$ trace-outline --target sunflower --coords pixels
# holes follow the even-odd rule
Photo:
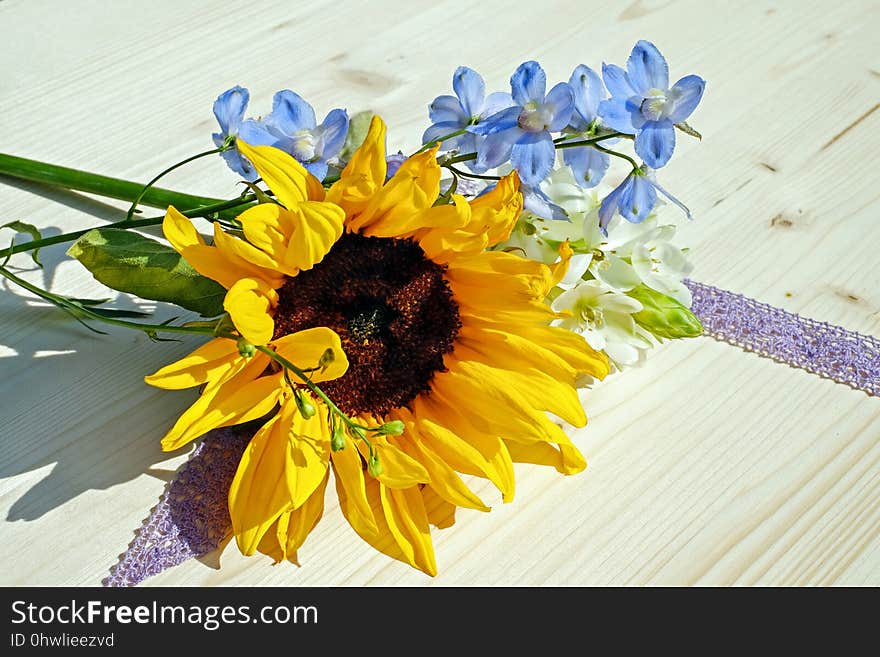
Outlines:
[[[433,575],[437,572],[429,528],[452,525],[456,507],[490,510],[460,475],[488,478],[508,502],[514,495],[514,461],[549,465],[568,475],[585,469],[585,460],[548,412],[578,427],[587,422],[574,385],[583,374],[599,378],[608,373],[608,361],[579,336],[548,324],[555,318],[544,298],[565,272],[570,251],[563,248],[559,263],[552,267],[490,248],[508,237],[523,207],[515,172],[501,179],[493,190],[471,201],[455,193],[440,199],[440,171],[435,148],[408,158],[386,182],[385,124],[375,116],[364,142],[328,191],[289,155],[275,148],[237,143],[275,197],[240,214],[241,233],[226,233],[215,223],[213,245],[208,245],[184,216],[170,207],[163,226],[167,239],[198,271],[227,287],[224,306],[234,327],[231,337],[219,337],[146,379],[152,385],[174,389],[203,385],[203,393],[162,440],[164,449],[175,449],[216,427],[269,417],[245,450],[229,492],[229,507],[236,543],[245,555],[261,551],[277,560],[291,560],[321,516],[331,468],[341,510],[355,531],[378,550]]]

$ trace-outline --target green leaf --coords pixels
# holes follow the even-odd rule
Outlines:
[[[342,149],[338,157],[343,162],[348,162],[356,149],[361,146],[367,134],[373,115],[373,111],[362,111],[353,115],[350,119],[348,132]]]
[[[641,283],[626,294],[642,303],[643,309],[632,316],[636,322],[657,337],[672,339],[691,337],[696,337],[702,334],[702,326],[698,318],[685,306],[673,298],[663,294]]]
[[[19,233],[26,233],[30,235],[35,242],[43,238],[37,226],[18,220],[1,225],[0,229],[5,228],[10,228]],[[38,258],[39,248],[32,250],[30,254],[33,260],[40,268],[44,267]],[[4,266],[12,254],[11,251],[14,244],[14,237],[9,247],[7,257],[3,264]]]
[[[98,228],[90,231],[78,239],[68,250],[68,254],[81,262],[94,276],[97,280],[111,288],[147,299],[172,303],[184,308],[195,311],[206,317],[213,317],[223,313],[224,288],[214,281],[199,274],[173,249],[156,241],[125,229],[113,228]]]

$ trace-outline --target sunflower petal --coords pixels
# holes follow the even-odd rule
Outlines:
[[[339,180],[331,186],[327,193],[326,200],[341,206],[349,217],[355,216],[366,207],[374,193],[385,183],[387,168],[385,153],[386,126],[379,116],[373,116],[367,135],[362,144],[355,152],[347,165],[342,172]]]
[[[562,474],[570,475],[578,473],[584,470],[587,464],[581,453],[575,447],[568,445],[561,445],[558,450],[547,443],[535,443],[527,444],[506,439],[505,443],[514,462],[553,466]]]
[[[290,208],[310,198],[310,191],[314,189],[314,184],[310,184],[309,179],[312,175],[292,156],[278,148],[270,146],[252,146],[240,139],[235,143],[239,151],[250,160],[261,177],[283,205]]]
[[[263,274],[260,269],[239,258],[231,258],[216,248],[205,244],[204,239],[196,230],[191,221],[170,205],[163,220],[163,233],[171,244],[195,270],[204,276],[216,281],[228,289],[242,278]]]
[[[523,198],[519,191],[519,179],[515,171],[503,177],[491,191],[478,197],[470,202],[472,213],[472,220],[468,227],[472,231],[485,232],[489,245],[492,246],[509,238],[523,207]]]
[[[258,355],[253,357],[245,368],[227,381],[208,387],[194,404],[184,412],[162,440],[161,444],[164,451],[173,451],[213,429],[242,423],[262,417],[272,410],[278,399],[281,388],[280,374],[271,375],[256,379],[268,363],[268,358]]]
[[[342,234],[345,217],[345,211],[340,207],[331,203],[307,201],[299,205],[295,213],[295,223],[284,253],[284,262],[290,268],[294,268],[297,272],[311,269],[324,258]]]
[[[230,487],[228,500],[234,535],[239,548],[245,556],[254,554],[263,537],[277,519],[291,504],[285,476],[285,467],[289,442],[282,427],[282,419],[276,416],[257,432],[245,450]]]
[[[222,252],[227,260],[240,260],[253,265],[252,273],[249,277],[263,279],[276,289],[285,283],[286,278],[280,270],[279,264],[272,256],[248,242],[228,234],[220,227],[219,223],[214,223],[214,242],[217,249]],[[239,220],[252,210],[258,210],[262,205],[247,210],[239,216]]]
[[[372,439],[375,451],[380,460],[382,467],[382,473],[376,478],[389,488],[399,489],[430,482],[430,477],[423,465],[400,448],[384,437],[377,437]],[[363,441],[357,441],[357,447],[365,459],[369,459],[369,448]]]
[[[379,483],[380,499],[388,529],[403,552],[411,565],[432,576],[437,575],[437,570],[427,515],[418,486],[404,489],[393,489]]]
[[[329,477],[329,469],[327,469],[323,478],[313,492],[301,506],[285,514],[286,520],[283,535],[281,531],[281,519],[279,519],[279,542],[283,541],[285,558],[295,561],[297,551],[304,543],[310,533],[318,523],[323,515],[325,492]]]
[[[229,314],[236,328],[244,338],[255,345],[264,345],[271,340],[274,330],[274,320],[269,312],[278,296],[268,283],[259,279],[243,278],[236,282],[228,291],[224,300],[224,308]]]
[[[328,350],[332,351],[332,360],[326,363],[325,369],[316,371],[311,373],[311,380],[316,383],[335,379],[345,374],[349,365],[347,358],[343,350],[340,338],[333,330],[325,327],[315,327],[284,336],[272,342],[276,353],[304,370],[321,365],[327,358],[326,354]]]
[[[383,237],[395,237],[412,233],[420,228],[416,221],[423,211],[431,207],[439,194],[439,184],[441,171],[436,159],[436,147],[407,159],[392,178],[380,189],[375,192],[366,207],[354,217],[349,215],[349,228],[368,236]]]
[[[455,522],[456,505],[448,501],[437,494],[431,486],[424,486],[421,491],[422,496],[429,523],[439,529],[444,529],[452,526]]]
[[[315,415],[309,419],[304,418],[296,409],[296,405],[290,399],[283,406],[280,430],[284,432],[289,441],[289,448],[286,464],[286,478],[292,508],[295,509],[304,504],[325,477],[329,467],[330,441],[326,407],[320,405]]]
[[[366,492],[366,484],[361,457],[358,451],[353,445],[349,444],[344,449],[331,453],[331,463],[334,471],[337,494],[342,512],[351,525],[360,535],[377,533],[377,523]]]
[[[235,341],[224,338],[215,338],[201,346],[187,356],[162,368],[153,374],[144,377],[146,383],[156,387],[172,390],[183,389],[199,385],[215,380],[232,369],[234,362],[241,358]]]

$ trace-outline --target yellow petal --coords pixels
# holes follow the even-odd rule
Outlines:
[[[324,258],[342,234],[346,214],[341,207],[327,202],[309,202],[300,204],[295,213],[294,228],[290,236],[284,256],[285,265],[298,271],[309,270]]]
[[[281,419],[276,416],[257,432],[244,452],[229,490],[228,504],[236,541],[242,553],[247,556],[255,552],[262,538],[276,520],[290,505],[289,492],[286,483],[285,470],[289,441],[282,428]]]
[[[422,488],[421,492],[429,523],[440,529],[444,529],[452,526],[455,522],[455,517],[456,505],[451,503],[437,494],[430,485]]]
[[[515,489],[513,467],[505,445],[499,438],[477,430],[455,410],[457,401],[448,401],[434,390],[430,397],[420,397],[415,400],[413,413],[421,441],[443,460],[459,472],[487,478],[500,490],[504,502],[512,501]],[[471,396],[465,403],[471,404],[475,397]],[[498,411],[493,408],[490,412]]]
[[[292,509],[298,508],[310,497],[327,473],[329,465],[330,439],[326,406],[316,403],[316,413],[312,418],[306,419],[297,411],[292,399],[288,399],[283,405],[281,416],[281,430],[289,438],[289,452],[287,460],[286,475]]]
[[[243,278],[236,282],[228,291],[224,300],[224,308],[229,314],[236,328],[246,340],[255,345],[264,345],[270,341],[274,332],[274,321],[270,312],[277,298],[277,294],[269,284],[259,279]]]
[[[579,450],[571,445],[561,445],[558,450],[547,443],[533,443],[529,444],[508,440],[505,443],[514,462],[548,465],[557,469],[560,473],[568,475],[579,473],[585,469],[587,464]]]
[[[170,205],[163,221],[163,233],[171,244],[197,272],[216,281],[228,289],[239,279],[250,276],[262,276],[265,271],[238,257],[231,257],[214,247],[206,245],[203,238],[196,230],[191,221]]]
[[[232,368],[234,362],[241,358],[235,341],[223,338],[216,338],[204,344],[187,356],[162,368],[153,374],[144,377],[146,384],[165,389],[183,389],[203,384],[209,381],[215,380]]]
[[[297,557],[297,551],[304,543],[310,533],[318,523],[323,515],[325,492],[329,477],[329,468],[318,486],[303,504],[294,510],[285,513],[279,518],[277,532],[278,542],[283,548],[283,557],[296,563]]]
[[[472,381],[474,387],[484,389],[488,395],[505,405],[512,411],[527,407],[534,410],[551,412],[575,426],[585,426],[586,416],[576,390],[572,385],[558,380],[533,367],[515,370],[497,366],[494,359],[489,358],[460,344],[455,350],[456,363],[448,365],[450,370],[460,373]]]
[[[342,172],[339,180],[331,186],[327,193],[326,199],[342,207],[350,218],[355,216],[367,205],[374,194],[385,182],[387,167],[385,152],[386,126],[379,116],[373,116],[365,141],[355,152],[347,165]]]
[[[223,253],[224,257],[228,260],[243,261],[253,266],[252,273],[247,277],[263,279],[276,289],[282,286],[287,278],[280,270],[277,262],[269,255],[246,241],[224,232],[218,223],[214,223],[214,241],[216,249]],[[244,264],[240,267],[244,270]]]
[[[569,240],[565,240],[562,244],[559,245],[558,250],[560,257],[559,261],[552,265],[551,270],[552,274],[551,281],[548,285],[545,291],[545,295],[563,279],[567,273],[569,262],[573,255],[573,251],[570,246]]]
[[[334,471],[337,494],[342,512],[355,531],[362,535],[375,533],[377,529],[376,520],[366,492],[366,482],[363,470],[363,463],[359,452],[349,439],[349,443],[344,449],[331,453],[331,463]]]
[[[430,482],[430,476],[421,463],[409,456],[397,446],[391,442],[392,438],[377,436],[371,440],[382,467],[382,473],[377,477],[386,487],[398,489]],[[365,460],[369,458],[368,446],[362,440],[355,443]],[[405,438],[399,442],[404,442]]]
[[[213,429],[242,423],[259,418],[267,414],[276,405],[281,389],[281,375],[277,374],[254,379],[265,368],[269,359],[260,354],[251,358],[247,367],[238,374],[227,381],[207,387],[198,400],[183,413],[172,428],[162,440],[162,448],[166,451],[174,451],[194,439]]]
[[[348,225],[351,230],[361,232],[366,235],[380,237],[392,237],[410,233],[421,228],[416,222],[422,211],[431,208],[439,193],[440,168],[436,160],[436,147],[406,160],[394,176],[380,189],[376,191],[365,208],[355,216],[349,215]]]
[[[284,336],[273,341],[272,344],[278,354],[303,370],[315,367],[319,365],[327,350],[332,350],[332,360],[326,363],[326,367],[323,371],[318,370],[311,373],[311,380],[316,383],[335,379],[343,375],[347,371],[349,363],[343,350],[339,336],[331,329],[324,327],[315,327]]]
[[[427,471],[430,478],[429,484],[441,498],[454,505],[475,509],[486,512],[490,510],[467,486],[451,466],[434,452],[430,448],[421,438],[417,430],[414,418],[406,409],[402,409],[396,413],[406,426],[406,431],[404,439],[400,441],[400,448],[421,464]]]
[[[290,155],[280,149],[270,146],[252,146],[239,139],[236,143],[238,150],[252,162],[259,175],[284,206],[291,208],[301,202],[309,200],[310,185],[308,177],[313,177],[303,166]]]
[[[417,486],[404,489],[390,488],[379,483],[380,499],[388,529],[400,548],[407,557],[409,564],[432,576],[436,575],[437,571],[428,521],[420,491]]]
[[[485,230],[490,247],[508,239],[522,211],[523,205],[523,200],[519,190],[519,179],[515,171],[501,178],[493,190],[476,198],[470,202],[472,213],[472,223],[469,227],[473,230],[479,228]]]

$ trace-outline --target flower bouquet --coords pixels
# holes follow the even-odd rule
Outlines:
[[[550,88],[538,62],[525,62],[511,75],[509,91],[487,92],[480,74],[463,66],[452,74],[453,95],[439,95],[429,106],[430,123],[418,148],[407,154],[386,152],[386,125],[379,116],[333,109],[320,124],[311,105],[291,90],[278,91],[269,114],[247,119],[249,91],[235,86],[215,99],[215,148],[178,162],[144,185],[6,155],[0,156],[0,173],[131,201],[130,210],[116,223],[49,238],[21,220],[4,226],[33,238],[8,247],[0,275],[70,314],[91,331],[106,325],[139,331],[158,342],[193,333],[203,341],[191,354],[144,377],[147,384],[169,390],[195,389],[197,397],[160,441],[169,452],[204,438],[188,467],[206,469],[212,509],[185,507],[213,528],[198,545],[191,540],[183,556],[208,552],[230,532],[241,553],[297,562],[297,551],[320,520],[331,478],[343,514],[356,533],[377,549],[430,575],[437,573],[430,528],[451,526],[457,507],[489,511],[468,484],[475,477],[492,481],[504,503],[514,499],[514,463],[545,464],[566,475],[584,471],[586,461],[565,430],[588,422],[578,390],[640,361],[662,340],[696,337],[704,331],[776,357],[766,337],[793,317],[690,281],[687,250],[675,244],[676,222],[691,216],[685,205],[658,183],[657,172],[671,161],[678,135],[701,138],[688,122],[703,96],[705,82],[693,74],[671,83],[666,61],[653,43],[639,41],[623,66],[575,67],[569,79]],[[39,246],[72,241],[68,251],[104,285],[141,298],[179,306],[177,317],[151,321],[140,312],[107,307],[105,301],[64,296],[39,287],[14,273],[12,256],[29,251],[37,265]],[[229,199],[204,198],[156,187],[163,175],[198,158],[218,155],[238,177],[245,190]],[[113,583],[133,583],[181,559],[177,556],[120,576]],[[768,329],[737,332],[737,318],[750,311],[768,319]],[[149,520],[125,557],[137,561],[150,548]],[[797,361],[813,327],[800,323],[801,338],[791,338],[788,362]],[[224,445],[226,464],[197,465],[211,444]],[[869,386],[864,374],[830,372],[837,379]],[[137,231],[160,224],[167,245]],[[814,358],[800,365],[827,375],[832,366]],[[162,216],[142,217],[144,204],[165,209]],[[161,504],[151,517],[169,518]]]

